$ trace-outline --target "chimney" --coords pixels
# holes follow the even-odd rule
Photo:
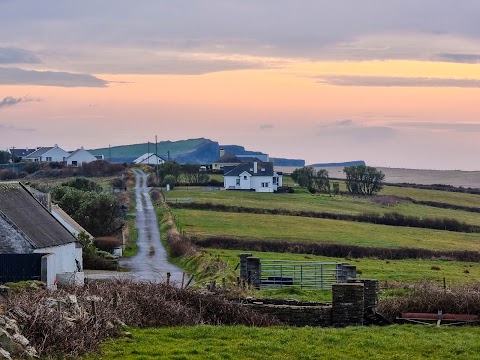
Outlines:
[[[256,161],[255,160],[253,170],[254,174],[256,174],[258,170],[258,165]]]
[[[225,154],[225,150],[222,148],[220,148],[220,157],[224,156]]]

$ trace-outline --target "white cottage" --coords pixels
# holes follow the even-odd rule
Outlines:
[[[98,159],[98,158],[86,150],[85,150],[83,146],[81,148],[76,150],[69,155],[66,160],[68,166],[80,166],[84,163],[88,163],[99,160]]]
[[[133,163],[138,165],[143,164],[154,165],[161,164],[165,163],[165,160],[159,156],[154,153],[147,153],[143,155],[134,160]]]
[[[274,172],[273,163],[269,162],[254,162],[252,163],[243,163],[237,166],[227,167],[224,168],[224,187],[228,190],[250,190],[258,192],[276,192],[278,188],[282,186],[283,174],[279,172]]]
[[[38,261],[41,261],[41,273],[31,275],[42,279],[50,288],[54,288],[61,279],[69,279],[77,284],[83,284],[84,276],[83,272],[82,247],[76,238],[42,206],[24,186],[18,183],[0,183],[0,255],[8,262],[10,255],[13,260],[19,256],[32,256],[38,254]],[[13,261],[12,266],[16,266]]]
[[[56,143],[54,147],[41,147],[36,150],[25,157],[24,156],[24,160],[28,162],[65,162],[70,155],[70,153],[60,148]]]

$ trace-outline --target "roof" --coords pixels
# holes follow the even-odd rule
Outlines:
[[[152,157],[155,156],[162,161],[166,161],[164,159],[154,153],[147,153],[143,155],[134,160],[133,162],[136,164],[142,163],[148,160]]]
[[[35,151],[34,151],[27,156],[28,157],[33,157],[33,158],[42,156],[43,155],[47,152],[54,148],[52,147],[40,147],[40,148]]]
[[[70,243],[77,242],[77,239],[49,213],[47,209],[41,205],[25,187],[19,183],[11,182],[0,183],[0,211],[6,220],[27,237],[33,248],[38,249],[63,245]]]
[[[10,150],[8,151],[16,157],[24,157],[36,151],[35,148],[31,149],[25,148],[27,149],[14,148],[8,149]]]
[[[79,224],[73,219],[62,209],[58,205],[54,204],[52,206],[52,213],[56,218],[57,216],[63,220],[67,226],[66,227],[74,231],[74,235],[76,232],[77,234],[84,233],[91,239],[93,239],[93,236]]]
[[[236,155],[228,153],[225,153],[225,154],[215,161],[214,163],[240,163],[242,162]]]
[[[27,236],[18,229],[0,212],[0,254],[25,254],[33,252],[33,247],[30,241]]]
[[[270,177],[274,175],[273,163],[269,162],[257,162],[257,173],[254,173],[253,168],[254,170],[254,163],[243,163],[237,166],[233,166],[224,168],[224,176],[238,176],[243,173],[246,172],[253,176],[266,176]]]
[[[74,157],[77,154],[81,152],[85,152],[93,158],[96,157],[82,147],[78,149],[70,153],[71,154],[67,157],[67,161],[70,158]]]

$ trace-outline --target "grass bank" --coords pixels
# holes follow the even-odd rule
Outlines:
[[[480,328],[465,327],[461,328],[439,328],[431,326],[352,327],[344,329],[324,328],[295,328],[277,327],[261,329],[241,326],[229,327],[195,326],[193,327],[173,327],[150,329],[131,329],[132,338],[110,340],[102,346],[103,354],[87,358],[90,359],[255,359],[409,359],[467,359],[478,358],[480,347],[478,340]]]

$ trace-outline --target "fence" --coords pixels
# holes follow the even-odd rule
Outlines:
[[[240,277],[258,288],[295,286],[302,288],[308,288],[322,290],[331,290],[333,284],[356,278],[356,267],[349,264],[332,262],[319,262],[299,261],[277,260],[263,260],[251,256],[251,254],[240,254]]]
[[[41,270],[42,256],[45,254],[0,254],[0,284],[8,282],[15,282],[27,280],[41,280]]]
[[[170,203],[192,203],[192,198],[175,198],[171,199],[165,198],[165,202]]]

